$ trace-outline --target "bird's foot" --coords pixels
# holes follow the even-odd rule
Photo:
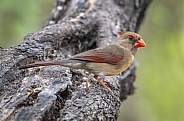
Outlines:
[[[119,89],[109,82],[105,80],[105,76],[101,75],[100,76],[98,75],[94,75],[94,78],[98,80],[99,79],[101,78],[103,81],[104,82],[105,82],[107,86],[111,87],[115,90],[119,91]]]
[[[115,90],[119,91],[119,89],[109,82],[105,80],[102,81],[106,83],[106,86],[107,84],[110,88],[111,87]]]
[[[120,99],[116,96],[114,94],[110,88],[106,85],[105,86],[104,82],[107,83],[107,81],[106,81],[102,78],[98,78],[98,76],[94,76],[94,78],[98,80],[98,81],[103,87],[109,91],[112,97],[116,99],[118,103],[121,103]],[[109,81],[108,84],[110,84]],[[111,85],[111,86],[115,87],[112,85]],[[117,90],[118,90],[118,89],[117,88]]]

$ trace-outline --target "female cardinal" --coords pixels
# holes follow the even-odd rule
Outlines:
[[[143,41],[141,36],[133,32],[117,32],[120,36],[118,40],[116,42],[106,46],[101,47],[87,51],[77,54],[72,57],[71,58],[59,61],[54,61],[36,62],[31,64],[25,65],[20,67],[20,69],[30,68],[32,67],[45,66],[58,65],[67,67],[75,69],[84,69],[88,71],[89,72],[94,74],[96,79],[107,89],[110,91],[113,96],[112,92],[107,86],[103,84],[104,80],[102,79],[97,79],[100,74],[104,75],[105,76],[111,76],[116,75],[127,69],[132,63],[134,59],[134,56],[138,48],[147,46],[146,45],[144,41]]]

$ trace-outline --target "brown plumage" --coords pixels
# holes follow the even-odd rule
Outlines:
[[[127,69],[132,63],[134,59],[134,56],[138,48],[143,47],[147,46],[146,45],[142,39],[141,36],[133,32],[117,32],[120,36],[118,40],[116,42],[106,46],[101,47],[87,51],[77,54],[72,57],[68,59],[59,61],[54,61],[36,62],[31,64],[25,65],[20,67],[20,69],[24,69],[33,67],[44,66],[59,65],[75,69],[84,69],[91,73],[95,74],[96,75],[102,74],[105,76],[111,76],[116,75]],[[111,90],[107,89],[111,92],[112,94]],[[109,87],[104,87],[107,88]]]

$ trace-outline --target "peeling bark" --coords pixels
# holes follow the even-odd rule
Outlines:
[[[129,30],[137,32],[140,25],[144,17],[145,12],[151,0],[57,0],[50,15],[44,27],[38,32],[29,34],[25,37],[23,42],[17,46],[14,46],[8,49],[0,48],[0,120],[4,121],[11,120],[19,121],[46,120],[117,120],[119,113],[120,104],[94,79],[92,74],[89,74],[83,70],[72,70],[68,68],[59,66],[41,67],[22,70],[17,69],[19,66],[38,61],[49,60],[58,60],[63,59],[80,52],[109,44],[117,40],[117,32]],[[105,77],[109,82],[120,89],[119,91],[114,89],[112,89],[115,95],[119,97],[123,101],[129,94],[133,94],[134,90],[133,82],[135,81],[136,75],[135,77],[136,61],[127,70],[116,76],[112,77]],[[89,81],[91,85],[89,89],[85,81]]]

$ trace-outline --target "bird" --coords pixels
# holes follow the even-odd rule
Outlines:
[[[103,46],[90,50],[82,52],[71,57],[67,59],[59,60],[61,61],[53,60],[49,61],[37,62],[25,65],[19,67],[19,69],[23,69],[42,66],[47,66],[58,65],[71,68],[74,69],[83,69],[89,72],[90,73],[94,74],[94,78],[98,80],[99,83],[103,86],[110,92],[113,97],[116,97],[113,93],[110,88],[105,85],[104,82],[108,82],[109,81],[104,80],[103,76],[114,76],[119,74],[127,69],[132,63],[134,59],[135,54],[139,48],[145,47],[146,45],[141,36],[138,34],[134,32],[128,31],[122,31],[118,32],[119,37],[117,41],[108,45]]]

